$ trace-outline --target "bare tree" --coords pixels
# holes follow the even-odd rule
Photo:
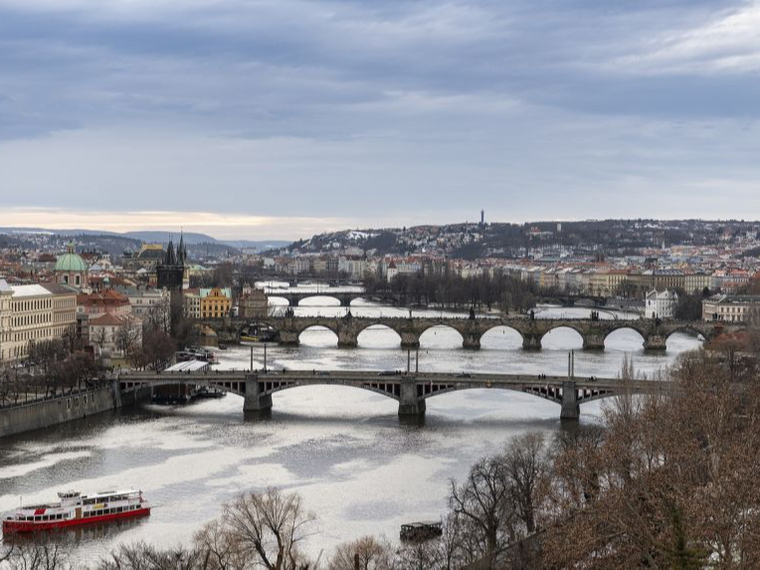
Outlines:
[[[0,553],[0,567],[10,570],[66,570],[73,569],[62,545],[57,542],[18,541],[7,543],[5,540]]]
[[[543,435],[537,432],[529,432],[513,440],[507,445],[503,457],[504,470],[509,483],[509,497],[514,507],[518,518],[524,526],[524,530],[527,535],[534,533],[537,529],[536,519],[537,513],[546,497],[549,484],[548,477],[550,463]]]
[[[467,479],[462,485],[457,485],[455,481],[451,482],[450,506],[454,514],[459,520],[459,525],[468,541],[467,550],[471,558],[469,562],[483,561],[487,568],[495,568],[500,555],[516,537],[515,525],[517,514],[510,500],[511,489],[502,457],[492,456],[479,461],[472,467]]]
[[[205,525],[195,536],[196,545],[203,551],[204,567],[209,570],[245,570],[248,566],[246,557],[243,552],[239,538],[236,533],[231,533],[226,525],[218,519],[214,519]]]
[[[116,347],[126,356],[133,352],[134,350],[139,349],[142,342],[142,332],[141,327],[134,323],[128,321],[121,325],[117,331],[115,340]]]
[[[164,550],[159,549],[143,542],[138,542],[130,545],[122,544],[97,564],[97,570],[206,570],[204,551],[197,548],[189,549],[181,546]]]
[[[391,560],[392,550],[388,544],[371,536],[366,536],[353,541],[339,545],[330,561],[328,566],[330,570],[389,570],[393,568]]]
[[[314,514],[304,511],[299,494],[284,494],[276,488],[268,488],[265,492],[245,494],[225,506],[223,518],[240,545],[242,553],[261,566],[270,570],[306,570],[312,566],[298,550],[298,545],[306,536],[306,529],[315,519]]]

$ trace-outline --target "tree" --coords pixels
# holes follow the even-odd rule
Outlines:
[[[171,316],[170,297],[167,294],[158,301],[150,306],[148,310],[147,316],[144,322],[144,329],[159,330],[169,334],[171,331]]]
[[[244,553],[237,535],[230,532],[225,523],[218,519],[214,519],[205,525],[195,536],[195,543],[204,553],[204,561],[208,570],[244,570],[248,567]]]
[[[370,536],[366,536],[353,541],[339,545],[329,563],[330,570],[391,570],[392,566],[391,559],[392,550],[388,544]]]
[[[298,494],[284,494],[276,488],[268,488],[265,492],[244,494],[231,503],[225,505],[223,519],[234,539],[238,542],[242,554],[255,563],[269,570],[306,570],[312,566],[298,550],[298,545],[305,538],[307,526],[315,520],[315,516],[309,512],[305,512]]]
[[[34,541],[5,541],[0,550],[0,567],[10,570],[68,570],[73,569],[62,545],[55,542],[47,542],[41,543]]]
[[[136,348],[140,347],[142,339],[142,330],[138,325],[130,321],[126,321],[117,329],[115,341],[116,348],[125,356],[129,355]]]
[[[162,550],[141,541],[130,545],[122,544],[97,564],[97,570],[209,570],[216,567],[207,565],[204,550],[197,548],[189,549],[181,546]]]
[[[172,357],[176,349],[176,344],[166,332],[158,329],[154,329],[144,332],[142,347],[139,351],[133,351],[129,356],[130,361],[137,367],[150,367],[156,370],[160,370]]]
[[[482,560],[490,568],[495,568],[502,553],[510,542],[515,539],[515,524],[516,514],[509,499],[510,488],[503,462],[498,455],[479,460],[471,469],[467,479],[462,485],[457,485],[455,481],[451,481],[451,492],[449,503],[455,517],[457,517],[460,528],[468,538],[468,551],[470,563]]]
[[[537,432],[530,432],[513,440],[507,445],[503,457],[503,461],[507,479],[509,483],[510,498],[516,509],[517,516],[525,527],[525,534],[530,535],[537,530],[536,518],[542,502],[545,498],[548,484],[549,459],[545,445],[543,435]]]

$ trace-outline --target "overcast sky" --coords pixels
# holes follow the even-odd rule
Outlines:
[[[680,0],[497,0],[438,2],[419,0],[0,0],[0,226],[12,225],[204,231],[221,238],[300,238],[322,230],[476,220],[482,207],[488,221],[622,217],[760,219],[760,1]]]

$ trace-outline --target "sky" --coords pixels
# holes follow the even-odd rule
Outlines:
[[[201,231],[222,239],[299,239],[324,230],[477,221],[483,208],[488,222],[604,218],[760,218],[760,0],[495,0],[438,2],[419,0],[0,0],[0,225],[119,230],[152,229]]]

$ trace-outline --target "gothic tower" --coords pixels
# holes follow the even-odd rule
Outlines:
[[[170,240],[167,249],[163,262],[158,264],[156,268],[157,274],[157,284],[159,288],[166,288],[170,293],[170,307],[171,329],[172,335],[176,336],[178,326],[183,314],[183,298],[182,300],[183,286],[184,266],[186,257],[186,253],[182,236],[176,254],[172,240]]]

